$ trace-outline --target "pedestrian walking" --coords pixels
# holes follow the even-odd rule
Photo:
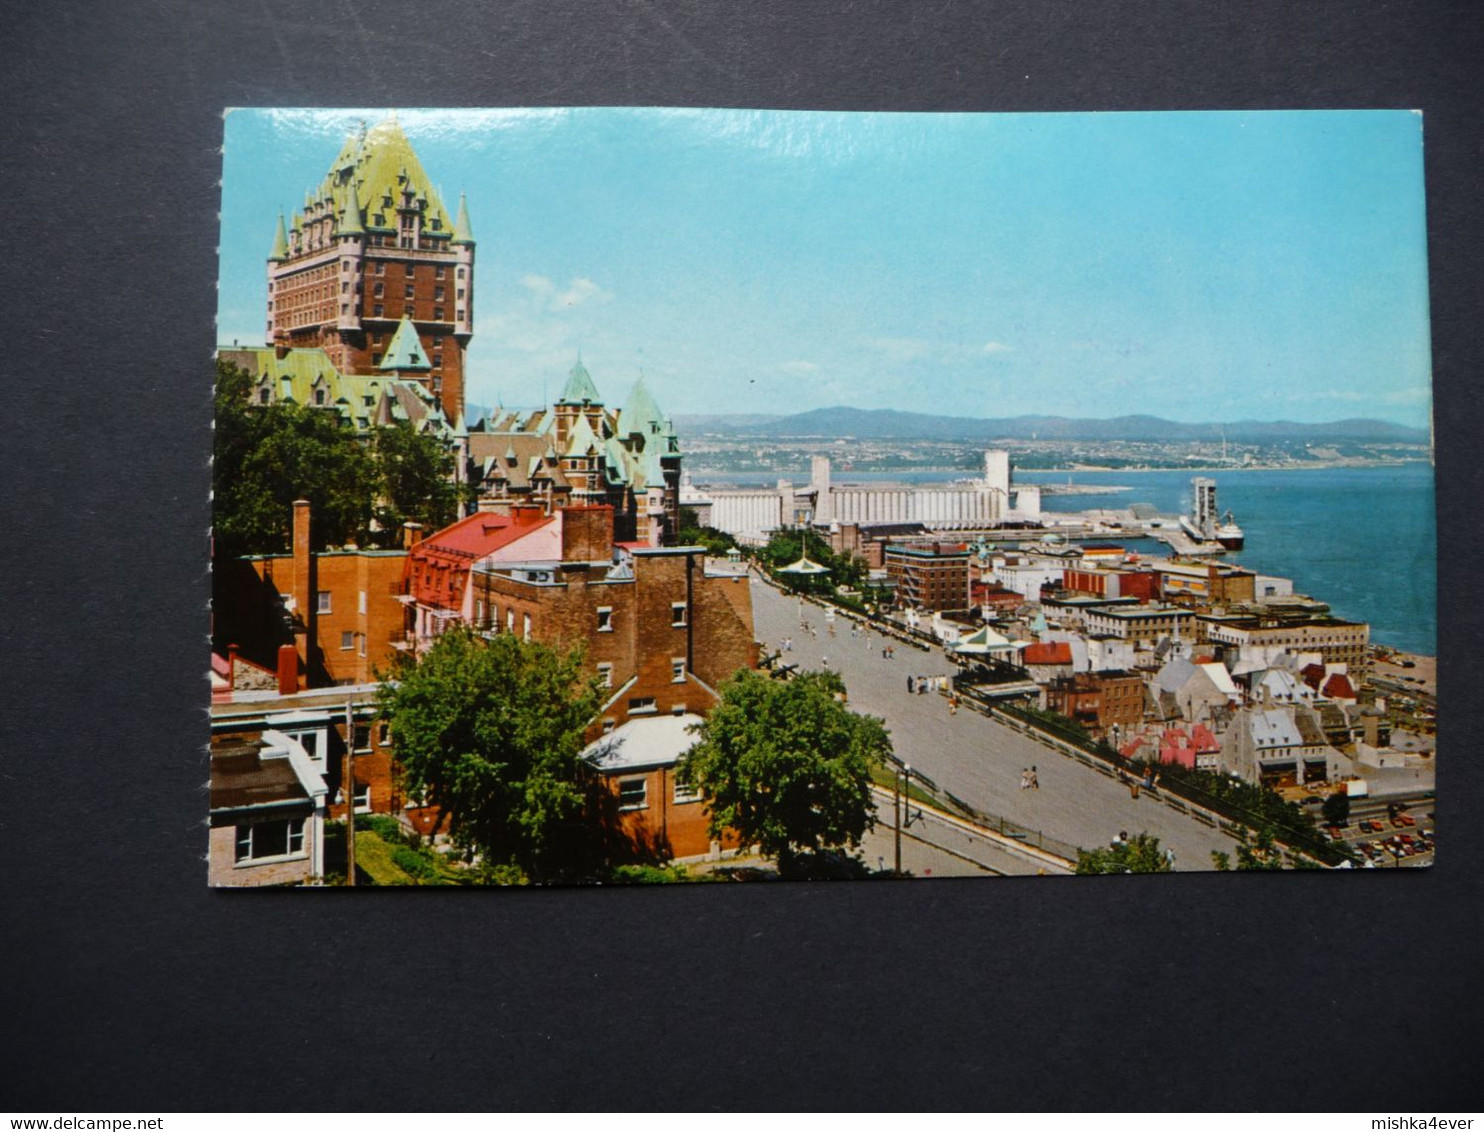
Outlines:
[[[908,694],[913,694],[915,691],[914,678],[909,674],[906,679],[907,688]]]
[[[1020,789],[1023,790],[1028,789],[1030,784],[1029,773],[1029,769],[1023,767],[1020,778]]]
[[[1040,789],[1036,767],[1034,765],[1030,768],[1029,777],[1029,788],[1036,790]]]

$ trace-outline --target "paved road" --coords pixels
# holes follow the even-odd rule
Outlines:
[[[1084,848],[1105,845],[1121,830],[1134,834],[1147,830],[1175,852],[1175,870],[1210,869],[1212,849],[1233,853],[1234,840],[1145,796],[1136,801],[1115,781],[967,708],[951,716],[943,695],[908,695],[907,676],[950,674],[954,668],[938,649],[926,652],[898,642],[894,660],[883,659],[880,634],[851,637],[850,624],[841,617],[835,621],[836,636],[828,637],[823,609],[806,603],[803,616],[818,633],[818,638],[800,628],[799,602],[754,579],[752,583],[756,634],[770,653],[788,636],[795,646],[784,659],[810,669],[821,667],[824,660],[845,679],[852,708],[886,719],[897,756],[930,776],[938,785],[978,808]],[[1021,790],[1021,769],[1035,765],[1041,789]]]

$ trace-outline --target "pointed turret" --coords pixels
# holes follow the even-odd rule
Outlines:
[[[589,424],[585,416],[579,415],[569,437],[564,455],[568,457],[583,457],[597,453],[601,442]]]
[[[353,190],[345,194],[346,202],[337,220],[337,234],[342,236],[359,235],[365,235],[365,230],[361,220],[360,209],[355,199],[355,194]]]
[[[455,244],[464,244],[471,245],[475,244],[469,219],[465,194],[461,192],[453,236],[451,242]]]
[[[288,247],[284,216],[281,210],[278,216],[275,235],[272,249],[268,258],[270,262],[282,262],[288,259]]]
[[[654,399],[648,390],[641,372],[618,418],[617,427],[618,435],[627,437],[636,434],[648,435],[663,432],[665,425],[664,417]]]
[[[384,371],[428,371],[431,366],[418,338],[416,329],[404,313],[379,368]]]
[[[579,354],[578,359],[570,371],[568,378],[558,402],[560,404],[601,404],[601,398]]]

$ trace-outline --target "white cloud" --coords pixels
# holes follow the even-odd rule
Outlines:
[[[605,290],[589,278],[581,277],[572,280],[565,291],[555,297],[551,304],[551,309],[556,310],[575,307],[590,301],[600,303],[605,303],[612,300],[613,294]]]
[[[997,341],[988,341],[982,348],[980,352],[985,355],[990,355],[1008,352],[1012,350],[1012,347]]]
[[[521,285],[539,296],[548,296],[555,290],[555,284],[547,277],[535,274],[525,274],[520,279]]]
[[[784,372],[795,374],[806,374],[815,372],[820,368],[817,364],[804,360],[792,360],[781,364],[778,368]]]

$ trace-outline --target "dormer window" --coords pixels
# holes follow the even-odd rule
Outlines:
[[[270,399],[270,391],[266,388],[260,389],[259,399],[261,404],[268,404]]]
[[[325,402],[325,389],[317,389],[314,396],[316,405],[323,405]]]

